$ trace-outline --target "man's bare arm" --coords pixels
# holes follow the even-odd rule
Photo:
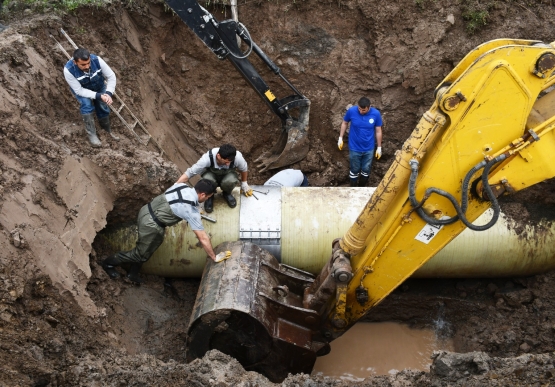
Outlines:
[[[381,147],[382,141],[382,127],[380,126],[376,126],[375,128],[375,132],[377,144],[378,147]]]
[[[340,129],[340,136],[338,137],[343,137],[348,127],[349,122],[343,121],[342,122]]]
[[[241,178],[241,180],[242,182],[247,181],[248,173],[248,171],[244,171],[246,172],[240,172]]]
[[[214,261],[216,261],[216,256],[213,250],[210,239],[207,233],[203,230],[193,230],[201,245],[206,252],[209,257]]]
[[[187,175],[185,174],[187,173],[183,173],[179,179],[178,179],[176,183],[185,183],[189,181],[189,179]]]

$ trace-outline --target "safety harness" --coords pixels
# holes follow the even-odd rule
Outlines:
[[[195,207],[199,205],[198,202],[194,201],[187,200],[183,198],[181,191],[185,189],[191,189],[191,187],[184,185],[186,186],[181,186],[174,189],[170,191],[165,192],[165,195],[176,192],[179,198],[167,202],[170,205],[178,203],[185,203]],[[156,217],[150,202],[149,201],[148,206],[149,213],[156,224],[163,228],[168,226],[165,224]]]

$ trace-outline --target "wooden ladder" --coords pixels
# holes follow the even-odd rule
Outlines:
[[[132,132],[140,143],[146,146],[151,142],[156,146],[159,151],[161,156],[165,153],[162,147],[157,143],[144,126],[143,124],[135,115],[120,97],[114,91],[113,95],[114,99],[119,103],[119,107],[115,107],[111,105],[108,105],[111,111],[115,113],[126,128]],[[51,35],[50,35],[55,41],[58,48],[64,53],[68,60],[72,58],[64,47]],[[77,49],[78,47],[65,31],[60,29],[61,32],[73,48]],[[122,112],[132,117],[133,123],[128,123],[122,114]],[[140,137],[134,129],[138,127],[143,131],[145,139]]]

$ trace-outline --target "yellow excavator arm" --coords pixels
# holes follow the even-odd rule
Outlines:
[[[396,154],[394,162],[355,223],[339,243],[340,249],[350,256],[353,276],[347,286],[344,316],[334,316],[332,320],[347,327],[353,324],[467,227],[483,231],[494,224],[499,213],[496,198],[503,194],[515,192],[555,176],[555,164],[550,160],[555,152],[553,133],[555,118],[555,93],[548,92],[554,83],[555,47],[535,41],[495,40],[478,47],[464,58],[436,90],[436,102],[424,115],[410,137]],[[495,216],[488,224],[476,227],[471,223],[493,205]],[[465,212],[456,211],[459,202]],[[411,174],[413,192],[411,201]]]
[[[535,41],[503,39],[485,43],[471,52],[453,69],[436,90],[434,104],[423,116],[412,134],[395,156],[395,160],[364,209],[344,237],[333,242],[331,258],[316,278],[299,270],[280,264],[260,247],[244,242],[230,242],[217,248],[233,251],[225,266],[207,263],[189,327],[187,358],[191,360],[215,348],[234,356],[249,370],[259,371],[278,383],[290,372],[310,372],[316,358],[329,352],[329,342],[340,336],[467,227],[477,230],[485,230],[494,224],[500,214],[497,199],[500,195],[518,191],[555,175],[555,163],[550,161],[555,149],[553,132],[555,117],[555,45]],[[490,206],[494,211],[493,219],[482,225],[472,224]]]

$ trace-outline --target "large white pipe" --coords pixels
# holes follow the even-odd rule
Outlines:
[[[225,241],[247,240],[260,244],[285,264],[317,274],[330,257],[332,240],[343,236],[356,219],[373,192],[375,188],[319,187],[309,187],[305,188],[254,186],[257,190],[269,192],[265,194],[254,192],[258,199],[239,196],[238,189],[233,192],[238,201],[238,208],[230,209],[220,196],[215,197],[214,212],[208,215],[216,220],[216,224],[205,220],[204,224],[214,246]],[[487,231],[478,232],[467,229],[463,232],[413,275],[417,277],[490,277],[530,275],[555,269],[555,225],[541,224],[536,227],[526,226],[524,233],[516,234],[514,224],[502,215],[496,225]],[[201,277],[207,256],[186,223],[182,222],[166,229],[166,236],[163,244],[143,267],[143,272],[167,277]],[[115,250],[128,250],[134,246],[136,239],[136,227],[131,226],[101,233]],[[491,215],[487,212],[476,221],[486,223]]]
[[[533,275],[555,269],[555,225],[545,221],[533,226],[527,225],[517,234],[516,230],[523,228],[501,212],[501,216],[495,225],[487,231],[473,231],[469,229],[465,230],[412,276],[425,278],[441,277],[445,278],[470,277],[496,277]],[[491,218],[493,211],[489,210],[476,220],[475,224],[486,224]]]

